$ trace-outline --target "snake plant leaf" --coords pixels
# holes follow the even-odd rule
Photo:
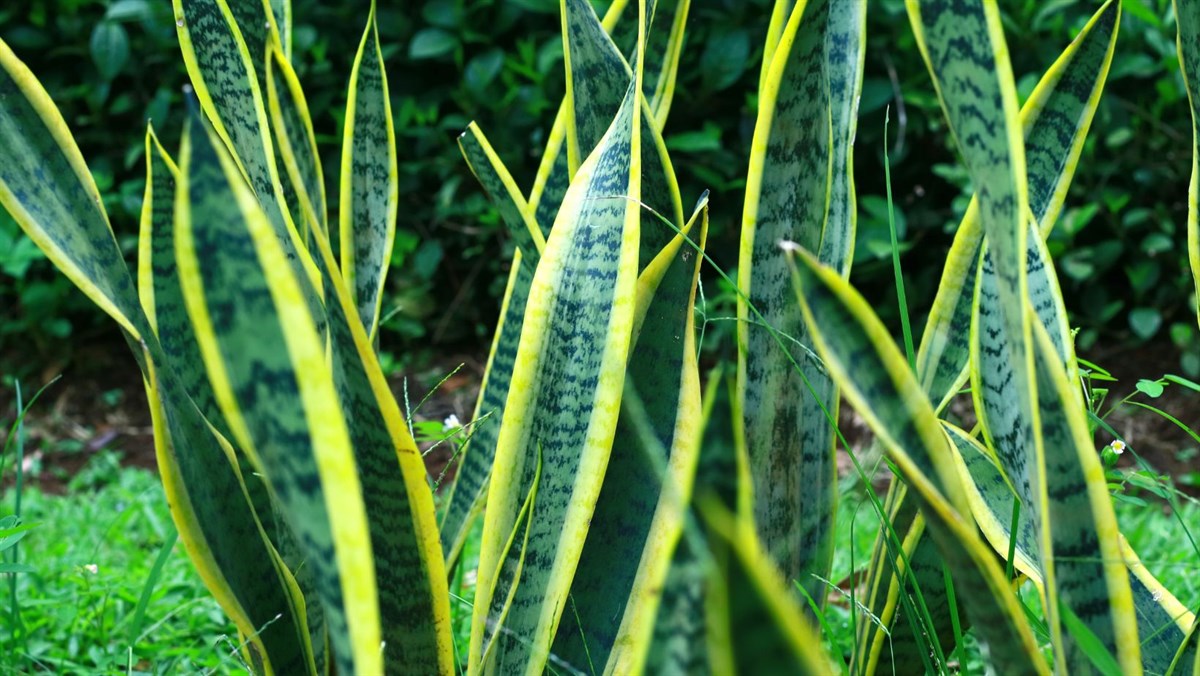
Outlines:
[[[567,75],[565,105],[568,112],[566,134],[567,156],[572,175],[606,132],[628,88],[633,75],[631,69],[606,31],[588,0],[562,0],[564,63]]]
[[[458,145],[469,167],[498,211],[509,232],[526,262],[535,266],[545,246],[545,237],[535,222],[522,193],[501,159],[476,123],[472,122],[459,138]]]
[[[178,37],[186,68],[196,97],[205,115],[240,169],[275,230],[289,264],[302,285],[302,292],[320,330],[324,329],[319,274],[288,209],[284,188],[275,164],[276,152],[269,129],[267,114],[254,60],[226,0],[173,0]]]
[[[136,339],[149,333],[137,298],[134,283],[114,236],[98,190],[82,156],[57,107],[37,79],[4,42],[0,40],[0,204],[59,269],[98,306]]]
[[[535,273],[500,431],[486,510],[472,625],[469,668],[473,674],[480,670],[484,640],[502,628],[488,621],[493,598],[516,586],[493,659],[500,672],[543,670],[585,538],[616,429],[617,413],[631,338],[638,257],[641,137],[638,79],[633,84],[607,135],[576,174]],[[526,565],[518,578],[498,578],[502,538],[513,530],[519,498],[527,493],[537,451],[544,465],[539,492],[539,515],[531,521]]]
[[[291,0],[269,0],[273,22],[286,58],[290,60],[292,55],[292,31],[293,25],[292,4]]]
[[[299,280],[288,263],[282,243],[234,163],[196,118],[184,131],[176,209],[176,257],[186,304],[217,399],[235,440],[264,475],[308,557],[329,630],[331,648],[339,672],[380,672],[383,664],[376,573],[362,491],[349,434],[331,372],[325,365],[325,349]]]
[[[432,492],[426,480],[425,465],[383,373],[362,322],[358,316],[350,290],[336,275],[336,264],[329,243],[319,238],[316,243],[326,277],[323,282],[328,290],[329,330],[334,382],[348,426],[367,517],[377,580],[384,660],[390,673],[451,673],[453,669],[447,579],[439,544]]]
[[[645,49],[648,56],[644,77],[643,90],[650,104],[656,125],[660,129],[665,126],[673,100],[679,62],[683,49],[686,26],[691,4],[691,0],[676,0],[676,2],[655,2],[651,25],[647,32],[647,43]]]
[[[1186,668],[1191,665],[1193,674],[1200,672],[1200,655],[1197,651],[1197,645],[1200,640],[1200,623],[1193,622],[1191,629],[1186,634],[1183,642],[1165,673],[1168,676],[1185,673]],[[1189,658],[1193,659],[1190,663]]]
[[[820,636],[807,624],[793,595],[787,589],[786,583],[755,534],[751,524],[715,509],[702,510],[707,527],[715,565],[711,567],[706,595],[711,659],[714,673],[788,673],[815,674],[832,673],[832,665],[822,649]]]
[[[192,404],[223,440],[232,437],[205,372],[194,329],[187,315],[175,258],[174,228],[175,186],[179,182],[178,168],[149,129],[147,135],[147,187],[143,202],[138,273],[139,293],[144,309],[161,348],[160,363],[169,365],[192,402],[182,399],[166,404],[188,412]],[[185,464],[192,482],[240,484],[260,528],[287,570],[284,576],[290,575],[302,598],[316,599],[311,570],[303,564],[304,555],[289,526],[278,513],[278,504],[272,499],[264,482],[254,473],[251,463],[238,449],[230,449],[228,464],[217,452],[217,446],[210,444],[202,449],[212,455],[196,453],[176,463],[173,455],[160,450],[160,463]],[[310,639],[306,641],[317,673],[323,673],[325,668],[325,623],[321,603],[293,603],[303,610]],[[212,473],[233,471],[236,476],[213,480]],[[256,556],[252,559],[264,564],[272,559],[267,556]],[[240,547],[239,540],[221,546],[227,549]],[[195,448],[200,443],[192,439],[191,444]]]
[[[373,341],[377,330],[384,286],[394,241],[398,203],[398,176],[395,136],[383,57],[380,49],[374,1],[352,70],[348,95],[342,148],[339,216],[341,269],[357,303],[359,315]]]
[[[306,602],[297,583],[264,532],[231,449],[220,443],[172,373],[156,371],[151,362],[147,392],[153,425],[157,463],[171,513],[188,555],[208,590],[248,642],[249,651],[260,673],[319,674],[317,644],[309,639],[311,630],[320,628],[308,624]]]
[[[1021,110],[1021,124],[1024,131],[1030,209],[1040,227],[1040,236],[1045,237],[1057,220],[1097,107],[1115,49],[1121,10],[1120,2],[1110,2],[1101,7],[1075,39],[1046,72]],[[917,354],[917,369],[921,383],[940,412],[966,381],[969,350],[969,328],[978,261],[982,251],[983,239],[977,201],[973,201],[957,230]],[[1028,262],[1031,290],[1038,286],[1036,262]]]
[[[755,493],[754,514],[762,538],[775,560],[791,579],[800,580],[813,598],[825,599],[818,577],[826,577],[832,560],[832,537],[836,500],[836,474],[833,429],[826,414],[836,417],[838,398],[834,384],[806,352],[807,334],[791,285],[787,259],[776,243],[790,239],[817,252],[824,236],[840,270],[846,265],[846,246],[852,246],[852,187],[847,176],[832,177],[833,170],[849,172],[850,137],[860,79],[864,3],[820,0],[796,6],[783,30],[762,90],[751,155],[743,216],[738,283],[738,403],[743,412],[741,445],[749,455]],[[773,329],[751,321],[755,316]]]
[[[232,437],[208,380],[193,326],[186,312],[175,259],[174,215],[179,174],[178,167],[159,142],[152,128],[148,128],[145,144],[146,148],[147,177],[142,209],[139,238],[138,288],[142,306],[163,351],[166,360],[201,414],[217,432],[227,439]]]
[[[1197,293],[1200,294],[1200,208],[1197,201],[1200,194],[1200,79],[1200,4],[1187,0],[1172,0],[1178,22],[1177,45],[1180,66],[1184,80],[1192,115],[1193,127],[1192,171],[1188,195],[1188,225],[1187,232],[1189,260]],[[1200,310],[1196,316],[1200,322]]]
[[[256,647],[258,661],[281,673],[297,669],[310,673],[324,670],[323,642],[309,639],[323,634],[323,617],[319,604],[305,604],[303,594],[309,577],[280,552],[272,502],[263,483],[253,476],[246,480],[244,457],[214,438],[214,434],[229,434],[205,374],[194,332],[185,310],[175,259],[173,226],[178,168],[149,128],[146,136],[147,184],[142,210],[138,272],[139,294],[153,334],[149,349],[163,366],[146,381],[155,429],[156,453],[173,517],[180,526],[185,545],[207,585],[245,635],[254,635],[267,624],[272,626]],[[238,509],[238,496],[245,500]]]
[[[269,51],[266,72],[266,83],[268,106],[280,158],[296,196],[300,214],[304,217],[305,227],[315,229],[314,233],[328,240],[327,204],[323,171],[310,113],[304,94],[297,76],[278,44],[274,44]]]
[[[854,247],[857,217],[853,171],[853,157],[852,148],[856,135],[858,116],[858,101],[861,92],[866,41],[865,36],[866,2],[833,2],[830,7],[825,59],[829,84],[829,104],[831,151],[831,166],[829,172],[829,203],[817,258],[848,276]]]
[[[448,569],[456,561],[471,525],[485,502],[489,478],[494,466],[496,445],[508,395],[535,269],[518,249],[515,253],[500,313],[500,321],[491,346],[479,397],[474,414],[475,425],[471,435],[461,451],[461,458],[440,527],[443,550]]]
[[[764,53],[760,73],[758,91],[764,91],[767,86],[767,79],[770,72],[775,51],[779,45],[784,30],[788,23],[796,4],[796,0],[775,0],[770,19],[766,38],[764,42]]]
[[[266,112],[255,62],[226,0],[173,0],[178,37],[184,60],[195,94],[205,115],[231,152],[271,221],[278,228],[281,239],[295,243],[299,237],[284,237],[296,228],[282,206],[283,199]],[[255,3],[237,2],[238,7]],[[265,51],[261,69],[265,71]]]
[[[499,317],[474,415],[475,425],[471,435],[460,451],[460,460],[440,526],[442,545],[448,568],[455,562],[471,525],[481,508],[495,455],[496,442],[507,396],[534,270],[545,245],[544,237],[511,176],[477,125],[472,123],[459,139],[459,145],[470,167],[499,211],[517,245]]]
[[[1111,655],[1115,655],[1123,673],[1137,673],[1141,668],[1137,627],[1127,573],[1121,558],[1118,527],[1103,469],[1089,433],[1082,400],[1062,364],[1061,353],[1041,324],[1033,321],[1035,372],[1037,376],[1039,416],[1045,452],[1046,493],[1054,561],[1054,574],[1060,603],[1094,634]],[[1065,661],[1072,671],[1086,670],[1092,665],[1077,637],[1064,635]]]
[[[528,201],[529,207],[543,233],[547,234],[565,195],[573,173],[567,157],[567,141],[568,117],[571,113],[570,102],[564,100],[555,118]],[[674,8],[669,39],[664,42],[656,38],[662,31],[655,31],[644,51],[645,77],[642,90],[648,94],[653,89],[650,105],[654,124],[649,126],[662,130],[670,109],[679,55],[682,49],[688,0],[676,0],[679,4]],[[633,46],[638,35],[637,22],[621,21],[629,0],[614,0],[605,12],[601,25],[610,36],[622,32],[625,37],[616,41],[618,45],[628,45],[627,55],[634,55]],[[618,97],[612,104],[606,122],[612,118],[621,101]],[[647,10],[649,16],[657,13],[657,2]],[[581,156],[590,152],[590,147],[581,144]],[[644,150],[650,152],[648,143]],[[682,222],[681,214],[676,222]],[[590,50],[594,54],[601,52]]]
[[[992,554],[974,530],[965,493],[953,460],[953,450],[907,363],[880,322],[863,299],[835,271],[822,267],[803,249],[796,249],[793,278],[802,310],[819,354],[844,394],[883,443],[886,452],[919,500],[920,510],[962,597],[985,650],[1000,673],[1047,673],[1028,624]]]
[[[566,135],[568,166],[574,172],[583,156],[596,146],[619,108],[633,75],[632,71],[587,0],[563,0],[564,56],[568,78],[567,96],[568,110]],[[646,137],[642,145],[643,180],[641,202],[650,209],[677,224],[683,223],[682,206],[675,174],[652,109],[646,103],[641,110]],[[642,228],[639,269],[644,268],[674,237],[674,231],[654,219],[647,219]],[[573,94],[575,89],[587,95],[578,97]],[[646,11],[654,11],[651,5]]]
[[[706,200],[676,238],[643,272],[638,284],[638,306],[633,328],[634,344],[628,362],[622,408],[604,479],[570,591],[571,614],[560,625],[551,650],[557,660],[581,669],[590,664],[606,664],[609,673],[629,673],[631,662],[639,662],[649,640],[658,599],[675,544],[681,532],[699,452],[701,406],[693,311],[701,256],[707,235]],[[694,250],[689,234],[699,236]]]
[[[1127,567],[1140,644],[1141,666],[1145,673],[1165,673],[1181,646],[1188,627],[1192,626],[1192,614],[1144,568],[1123,537],[1117,536],[1119,550],[1115,558]],[[947,423],[942,423],[959,449],[961,473],[969,473],[971,479],[967,483],[973,513],[987,540],[999,554],[1007,555],[1011,530],[1012,502],[1017,498],[1007,480],[986,449],[966,432]],[[1042,586],[1040,553],[1031,527],[1024,518],[1019,524],[1014,550],[1014,567],[1037,585]]]

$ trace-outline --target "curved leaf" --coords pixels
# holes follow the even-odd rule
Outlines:
[[[379,671],[382,667],[380,622],[375,569],[362,494],[349,434],[315,322],[278,238],[233,164],[198,123],[185,128],[176,212],[176,257],[188,309],[217,400],[236,441],[262,471],[307,554],[329,627],[331,644],[339,671]]]
[[[316,234],[328,240],[327,206],[323,172],[310,114],[304,94],[296,74],[278,46],[274,45],[270,51],[266,69],[268,105],[280,157],[285,168],[307,228],[314,228]]]
[[[885,450],[917,498],[929,529],[961,593],[980,640],[995,669],[1002,673],[1047,673],[1026,620],[988,548],[983,544],[970,522],[965,492],[953,462],[953,450],[906,362],[869,306],[836,272],[820,266],[808,253],[797,249],[793,278],[800,304],[818,350],[844,394],[883,443]]]
[[[580,168],[555,223],[533,281],[497,447],[495,465],[487,502],[473,617],[469,669],[475,674],[482,666],[484,641],[498,631],[494,665],[502,672],[544,669],[553,634],[566,604],[566,598],[611,449],[632,330],[639,224],[641,126],[637,121],[639,95],[635,83],[600,146]],[[511,532],[520,499],[532,479],[535,452],[543,461],[538,513],[532,521],[526,556],[533,558],[517,578],[498,578],[502,535]],[[505,597],[512,586],[516,587],[502,630],[487,618],[495,596]]]

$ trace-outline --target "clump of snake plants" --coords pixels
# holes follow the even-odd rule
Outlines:
[[[169,151],[146,131],[147,179],[136,274],[126,266],[83,158],[49,95],[10,49],[0,41],[0,202],[54,263],[121,326],[142,372],[151,405],[160,471],[181,537],[203,580],[242,633],[248,662],[261,673],[709,673],[944,672],[972,634],[990,668],[1003,673],[1182,671],[1196,664],[1194,616],[1149,575],[1120,536],[1087,422],[1067,318],[1044,240],[1060,211],[1113,56],[1121,4],[1106,2],[1050,68],[1019,112],[996,4],[908,1],[909,17],[978,194],[957,232],[920,349],[906,358],[848,282],[855,227],[853,149],[865,50],[866,0],[777,1],[766,41],[742,226],[737,373],[701,381],[693,310],[708,231],[706,194],[687,212],[662,135],[671,106],[690,2],[614,1],[601,18],[587,0],[561,0],[567,88],[531,191],[522,192],[477,125],[459,137],[464,157],[508,227],[517,248],[470,436],[439,515],[418,449],[375,354],[380,310],[397,215],[396,147],[384,61],[372,8],[349,79],[335,219],[304,93],[290,59],[290,7],[286,0],[174,0],[179,39],[195,96],[179,148]],[[834,542],[836,409],[843,397],[868,421],[898,474],[885,499],[871,498],[883,525],[866,576],[866,610],[849,663],[826,652],[812,621],[822,613]],[[483,518],[467,645],[453,645],[448,577],[478,519]],[[966,431],[939,416],[968,381],[981,426]],[[1013,590],[1014,572],[1036,585],[1045,611],[1037,632]],[[1179,11],[1183,73],[1200,57],[1193,6]],[[711,443],[722,426],[731,429],[732,445]]]

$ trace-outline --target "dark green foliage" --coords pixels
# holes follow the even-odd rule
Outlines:
[[[512,243],[461,159],[454,140],[472,118],[485,129],[523,190],[529,191],[551,121],[564,90],[558,1],[427,0],[380,5],[378,17],[398,136],[400,218],[382,312],[385,348],[417,357],[432,344],[484,344],[497,318]],[[1116,59],[1064,213],[1049,240],[1082,349],[1100,341],[1172,340],[1184,353],[1184,371],[1200,372],[1200,340],[1192,317],[1186,252],[1178,245],[1185,223],[1189,125],[1186,97],[1175,54],[1175,27],[1169,0],[1134,0],[1126,5]],[[0,7],[0,35],[40,77],[75,134],[101,189],[119,241],[131,261],[144,181],[140,141],[146,118],[153,118],[167,148],[176,146],[183,112],[181,89],[185,80],[169,4],[155,0],[6,0]],[[932,298],[953,229],[967,204],[969,189],[908,26],[902,0],[871,2],[856,162],[860,219],[853,280],[895,322],[894,307],[882,153],[884,108],[891,106],[890,152],[897,224],[918,328]],[[712,189],[711,254],[725,269],[734,266],[762,48],[770,11],[768,0],[694,0],[672,113],[664,135],[674,158],[684,196]],[[0,363],[19,373],[27,355],[69,360],[71,344],[117,334],[0,214]],[[326,167],[338,167],[341,113],[365,4],[294,0],[294,51]],[[1039,76],[1096,8],[1097,2],[1001,0],[1020,95],[1027,96]],[[330,190],[331,217],[336,214],[336,190]]]

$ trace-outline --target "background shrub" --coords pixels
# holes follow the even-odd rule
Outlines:
[[[498,311],[511,244],[457,151],[455,139],[470,120],[477,120],[525,190],[531,185],[550,124],[563,94],[561,32],[556,0],[430,0],[378,8],[397,126],[401,208],[385,310],[383,347],[406,360],[460,347],[475,351],[486,344]],[[1080,348],[1170,339],[1183,354],[1182,368],[1190,375],[1200,374],[1200,354],[1184,248],[1190,121],[1174,45],[1174,22],[1170,0],[1126,0],[1118,52],[1063,215],[1050,240]],[[132,260],[144,178],[141,132],[150,118],[167,147],[175,147],[181,127],[184,74],[169,3],[158,0],[8,0],[0,10],[0,34],[40,77],[62,110],[95,175],[121,244]],[[859,230],[853,281],[878,303],[885,320],[897,318],[891,279],[883,154],[887,144],[910,303],[918,323],[927,311],[952,234],[969,198],[968,177],[957,164],[924,64],[920,62],[901,0],[883,0],[870,5],[866,66],[855,160],[859,203]],[[727,271],[735,267],[742,184],[754,122],[761,47],[770,7],[768,0],[693,0],[675,102],[666,132],[686,202],[706,188],[713,190],[710,253]],[[5,213],[0,213],[0,370],[20,376],[38,364],[65,365],[79,344],[115,339],[115,331],[66,279],[57,274]],[[294,0],[294,47],[326,166],[336,166],[347,76],[366,4]],[[1001,1],[1019,91],[1023,97],[1095,9],[1091,1]],[[708,300],[731,300],[706,273]],[[884,138],[884,110],[890,108],[889,139]]]

